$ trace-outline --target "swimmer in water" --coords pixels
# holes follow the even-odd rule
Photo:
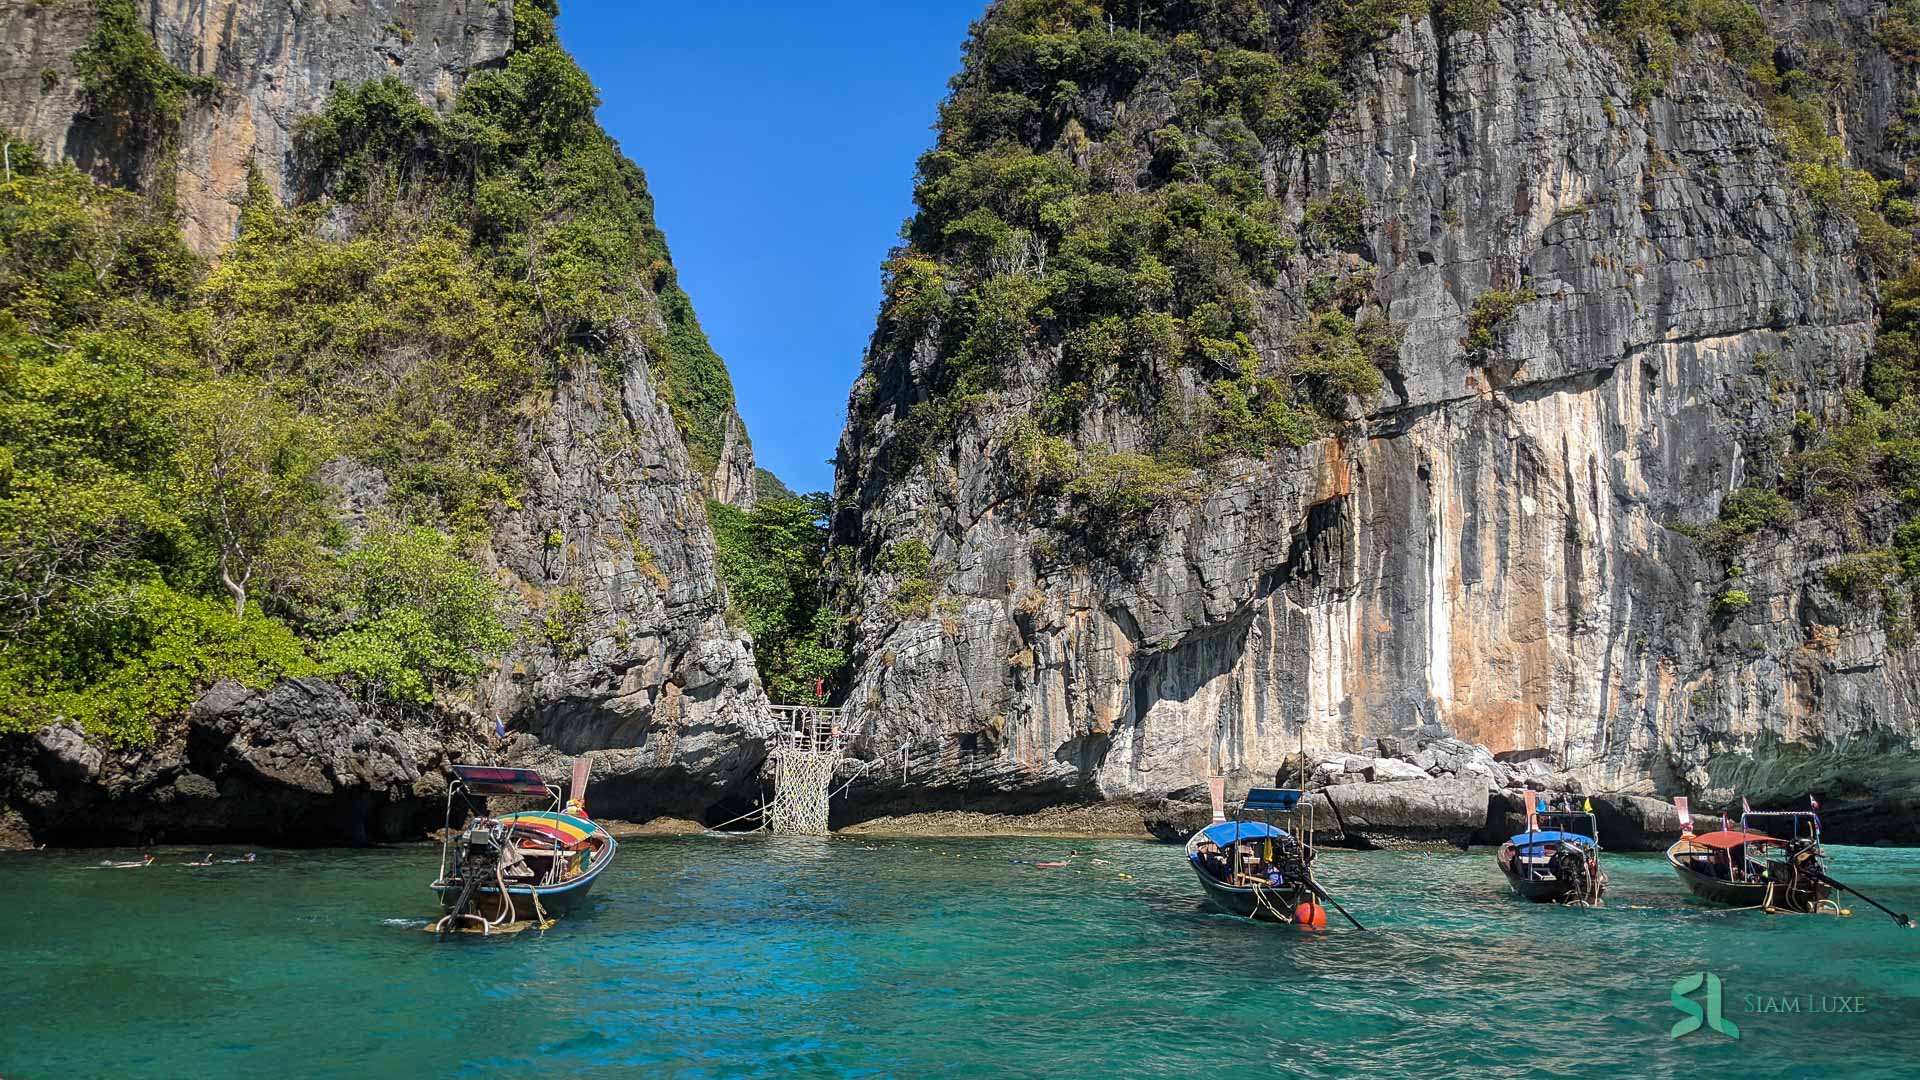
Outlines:
[[[125,869],[132,868],[143,868],[153,863],[156,857],[148,852],[141,861],[129,862],[102,862],[97,868]]]

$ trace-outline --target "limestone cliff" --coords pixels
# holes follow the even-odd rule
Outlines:
[[[140,5],[156,43],[180,71],[218,80],[218,88],[189,112],[180,132],[175,178],[183,225],[189,243],[202,252],[215,251],[233,238],[251,164],[278,196],[290,197],[294,123],[319,108],[333,88],[394,75],[440,106],[450,105],[468,71],[502,62],[512,41],[513,5],[482,0],[384,0],[374,3],[282,3],[265,0],[166,1]],[[0,6],[0,39],[6,41],[0,87],[0,125],[53,158],[66,156],[105,181],[142,182],[165,165],[140,155],[85,107],[83,85],[70,64],[95,22],[91,3],[16,0]]]
[[[624,289],[637,300],[583,346],[571,340],[554,372],[500,420],[510,426],[516,491],[492,502],[471,555],[508,594],[513,643],[472,686],[441,694],[433,711],[358,700],[321,681],[291,681],[259,694],[225,683],[184,718],[159,718],[160,742],[150,750],[97,750],[61,724],[0,746],[0,830],[67,842],[214,834],[309,842],[413,837],[444,796],[443,762],[486,757],[533,761],[594,751],[596,810],[641,818],[668,812],[696,818],[757,768],[769,730],[749,642],[728,624],[706,512],[707,494],[751,504],[754,470],[747,434],[731,404],[731,383],[677,288],[639,171],[620,160],[652,264],[637,251]],[[18,2],[0,3],[0,125],[50,158],[67,157],[105,183],[170,193],[191,246],[216,257],[234,239],[252,170],[276,203],[329,198],[328,179],[296,161],[296,126],[337,92],[392,75],[435,114],[448,113],[470,73],[505,64],[517,41],[516,4],[476,0],[397,0],[368,3],[226,1],[140,4],[137,25],[193,89],[176,124],[144,135],[91,107],[75,63],[109,4]],[[395,481],[374,462],[349,452],[324,470],[350,531],[403,512],[389,496]],[[401,341],[374,358],[397,383],[423,350]],[[328,216],[329,242],[352,238],[361,218],[343,201]],[[506,744],[488,748],[496,723],[511,732]]]
[[[1666,52],[1607,23],[1607,3],[1183,5],[1171,24],[1138,4],[1036,5],[1006,2],[978,25],[937,152],[922,163],[920,226],[891,266],[893,286],[839,449],[837,541],[857,551],[857,670],[850,698],[871,756],[919,759],[909,781],[958,797],[1150,796],[1189,789],[1211,771],[1269,780],[1293,750],[1364,750],[1378,737],[1423,728],[1507,749],[1546,748],[1598,790],[1650,779],[1661,793],[1798,800],[1811,788],[1855,798],[1911,798],[1920,768],[1920,652],[1891,641],[1880,613],[1836,595],[1830,570],[1862,537],[1814,512],[1750,535],[1728,556],[1705,543],[1731,492],[1781,482],[1790,456],[1842,421],[1876,343],[1877,275],[1854,220],[1814,201],[1756,85],[1708,23]],[[1158,197],[1191,182],[1197,207],[1236,185],[1281,208],[1246,297],[1247,379],[1224,345],[1145,355],[1134,320],[1098,366],[1066,306],[1100,284],[1080,255],[1111,238],[1060,229],[1073,204],[1024,219],[1021,199]],[[1879,46],[1882,4],[1763,4],[1777,59],[1845,56],[1824,117],[1855,162],[1902,181],[1894,129],[1913,70]],[[1220,430],[1260,375],[1312,392],[1336,336],[1386,325],[1377,390],[1344,383],[1325,405],[1268,409],[1290,432],[1253,452],[1165,454],[1185,429]],[[953,360],[983,341],[979,279],[1004,292],[1030,280],[1049,306],[994,344],[991,378]],[[1338,101],[1323,132],[1301,129],[1302,86],[1329,97],[1302,50],[1340,46]],[[1103,270],[1193,326],[1213,315],[1137,273],[1138,259]],[[1248,87],[1261,70],[1279,71],[1283,109],[1265,132]],[[1034,182],[1010,196],[965,170],[1018,158]],[[1100,58],[1070,72],[1044,70],[1040,36]],[[967,277],[980,236],[997,245],[989,277]],[[1173,208],[1160,236],[1199,236]]]

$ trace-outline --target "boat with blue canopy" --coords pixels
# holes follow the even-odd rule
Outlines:
[[[1211,903],[1223,911],[1250,919],[1318,928],[1327,924],[1323,900],[1345,913],[1318,883],[1314,875],[1313,804],[1300,789],[1255,787],[1248,792],[1233,820],[1224,813],[1224,777],[1211,777],[1210,784],[1214,810],[1214,822],[1192,834],[1185,847],[1186,858]]]
[[[440,897],[445,915],[430,928],[439,935],[455,932],[490,934],[549,926],[556,916],[579,909],[618,850],[613,836],[587,816],[584,801],[587,760],[575,761],[573,795],[563,807],[560,789],[531,769],[457,765],[449,794],[440,871],[432,887]],[[491,814],[488,798],[544,798],[547,808]],[[467,817],[456,833],[456,814]]]
[[[1513,892],[1532,902],[1594,907],[1603,906],[1607,877],[1599,863],[1600,846],[1596,818],[1590,810],[1547,811],[1532,802],[1537,796],[1529,791],[1528,829],[1511,837],[1499,850],[1496,859]]]

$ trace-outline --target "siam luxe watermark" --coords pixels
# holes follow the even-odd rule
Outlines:
[[[1727,995],[1721,978],[1713,972],[1698,972],[1680,978],[1672,986],[1669,997],[1674,1008],[1685,1015],[1671,1026],[1669,1038],[1676,1039],[1704,1028],[1735,1040],[1742,1038],[1739,1025],[1725,1016]],[[1867,999],[1862,995],[1746,993],[1738,997],[1739,1011],[1745,1014],[1858,1015],[1868,1012]],[[1705,993],[1701,1001],[1692,997],[1703,989]]]
[[[1700,1029],[1704,1023],[1712,1030],[1737,1040],[1741,1037],[1739,1026],[1723,1017],[1723,989],[1721,979],[1712,972],[1701,972],[1683,977],[1674,983],[1670,992],[1670,1000],[1674,1007],[1687,1015],[1670,1028],[1670,1038],[1676,1039]],[[1704,983],[1706,992],[1705,1009],[1688,996],[1701,989]]]

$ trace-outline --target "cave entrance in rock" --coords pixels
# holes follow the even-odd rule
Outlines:
[[[750,787],[743,790],[728,793],[707,807],[701,815],[702,824],[711,829],[732,823],[730,831],[748,831],[759,828],[759,821],[762,816],[763,804],[758,791]]]

